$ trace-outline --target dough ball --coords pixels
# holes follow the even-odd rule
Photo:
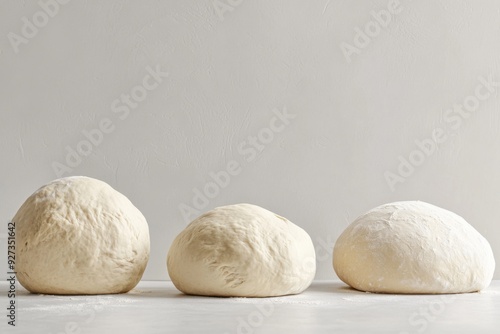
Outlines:
[[[127,198],[104,182],[86,177],[68,177],[53,181],[39,189],[26,200],[13,219],[16,225],[16,267],[18,280],[26,289],[34,293],[53,294],[99,294],[122,293],[129,291],[140,281],[148,261],[150,248],[148,225],[143,215]]]
[[[187,294],[198,295],[236,297],[267,297],[301,293],[308,287],[314,278],[316,268],[314,247],[309,235],[302,229],[286,219],[258,206],[247,204],[240,204],[220,207],[206,213],[191,222],[174,240],[167,257],[168,272],[173,283],[179,290]]]
[[[454,213],[424,202],[414,201],[389,203],[375,208],[358,218],[340,235],[334,247],[333,260],[334,269],[340,279],[355,289],[372,292],[389,293],[427,293],[431,294],[448,293],[462,293],[478,291],[488,286],[494,273],[495,263],[491,248],[487,240],[461,217]]]

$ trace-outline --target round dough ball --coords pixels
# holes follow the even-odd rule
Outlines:
[[[19,282],[28,290],[34,293],[53,294],[99,294],[122,293],[129,291],[140,281],[148,261],[150,248],[148,225],[143,215],[127,198],[104,182],[86,177],[68,177],[55,180],[40,188],[25,201],[13,219],[16,225],[16,269]]]
[[[314,278],[316,268],[314,247],[309,235],[302,229],[286,219],[258,206],[247,204],[236,204],[217,208],[202,215],[189,224],[174,240],[167,257],[168,272],[173,283],[179,290],[187,294],[198,295],[236,297],[267,297],[301,293],[308,287]]]
[[[494,273],[495,263],[491,248],[487,240],[461,217],[454,213],[427,203],[418,201],[407,201],[387,204],[375,208],[358,218],[346,228],[336,242],[333,253],[333,267],[340,279],[355,289],[372,292],[389,293],[427,293],[431,294],[448,293],[462,293],[478,291],[488,286]]]

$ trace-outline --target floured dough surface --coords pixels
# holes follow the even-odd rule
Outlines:
[[[150,246],[148,225],[143,215],[127,198],[104,182],[86,177],[68,177],[53,181],[39,189],[26,200],[13,219],[16,225],[17,232],[16,267],[18,280],[25,288],[34,293],[53,294],[103,294],[128,292],[139,282],[149,259]]]
[[[355,289],[372,292],[391,293],[463,293],[481,290],[490,284],[495,268],[495,262],[491,248],[487,240],[461,217],[454,213],[427,203],[418,201],[407,201],[387,204],[375,208],[358,218],[348,226],[338,239],[334,247],[333,260],[334,269],[340,279]]]
[[[308,287],[314,278],[316,268],[314,247],[309,235],[302,229],[286,219],[258,206],[247,204],[236,204],[217,208],[202,215],[189,224],[174,240],[167,257],[167,266],[171,280],[178,289],[187,294],[215,296],[267,297],[300,293]]]

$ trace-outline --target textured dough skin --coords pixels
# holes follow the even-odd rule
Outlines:
[[[172,283],[185,294],[227,297],[266,297],[297,294],[305,290],[313,280],[316,271],[315,252],[312,241],[306,232],[286,219],[260,207],[248,204],[236,204],[217,208],[202,215],[189,224],[174,240],[167,257],[167,267]]]
[[[52,294],[102,294],[123,293],[132,289],[140,280],[148,262],[150,249],[148,225],[143,215],[128,199],[104,182],[86,177],[68,177],[55,180],[37,190],[23,204],[13,219],[16,224],[16,267],[18,280],[26,289],[33,293]]]
[[[334,246],[333,259],[334,269],[340,279],[355,289],[369,292],[415,294],[465,293],[479,291],[490,284],[495,268],[495,262],[491,248],[487,240],[461,217],[454,213],[424,202],[414,201],[389,203],[375,208],[355,220],[341,235]]]

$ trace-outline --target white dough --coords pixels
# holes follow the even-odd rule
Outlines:
[[[16,267],[18,280],[25,288],[34,293],[53,294],[98,294],[121,293],[131,290],[141,279],[149,258],[150,246],[148,225],[143,215],[127,198],[102,181],[86,177],[68,177],[52,181],[39,189],[26,200],[13,219],[16,225]]]
[[[167,266],[171,280],[178,289],[186,294],[216,296],[263,297],[277,296],[300,293],[308,287],[314,278],[316,268],[314,247],[309,235],[305,231],[288,220],[258,206],[247,204],[240,204],[220,207],[206,213],[191,222],[174,240],[167,257]]]
[[[355,289],[372,292],[391,293],[462,293],[478,291],[488,286],[492,279],[495,267],[495,262],[491,248],[487,240],[461,217],[454,213],[424,202],[414,201],[389,203],[375,208],[358,218],[348,226],[338,239],[334,247],[333,260],[334,269],[340,279]]]

